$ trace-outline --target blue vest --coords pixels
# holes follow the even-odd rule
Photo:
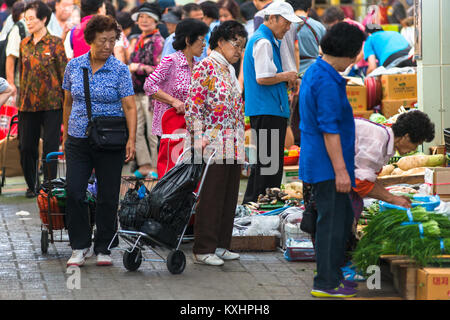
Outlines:
[[[281,60],[280,50],[271,30],[266,25],[262,24],[249,40],[245,51],[243,67],[244,71],[245,103],[245,116],[271,115],[289,118],[290,114],[286,82],[279,83],[274,85],[259,85],[256,81],[255,62],[253,56],[253,49],[254,43],[261,39],[266,39],[271,42],[273,50],[273,61],[277,68],[277,73],[283,72]]]

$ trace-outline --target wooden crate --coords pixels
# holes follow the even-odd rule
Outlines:
[[[390,273],[390,279],[391,277],[395,288],[399,293],[401,297],[407,300],[416,300],[417,272],[419,268],[412,259],[407,256],[391,255],[382,255],[380,259],[383,265],[388,268],[382,268],[382,272],[385,276],[387,272]],[[442,259],[446,261],[450,260],[450,255],[443,255],[435,257],[438,259]]]
[[[233,236],[231,241],[231,245],[230,250],[233,251],[275,251],[280,241],[278,237],[274,236]]]
[[[385,187],[400,184],[408,184],[412,185],[417,184],[423,184],[424,182],[424,174],[416,174],[418,175],[398,176],[389,176],[379,177],[377,180]]]

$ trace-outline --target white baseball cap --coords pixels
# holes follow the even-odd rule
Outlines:
[[[294,12],[293,8],[289,3],[285,2],[273,2],[265,9],[264,10],[264,14],[267,15],[279,15],[286,19],[287,20],[293,23],[298,23],[302,21]]]

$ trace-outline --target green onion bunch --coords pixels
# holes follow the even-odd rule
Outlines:
[[[411,222],[407,212],[403,210],[389,209],[374,215],[367,226],[363,231],[363,235],[353,252],[352,261],[356,266],[359,272],[364,274],[368,266],[378,264],[380,255],[406,255],[413,259],[418,265],[423,266],[436,261],[435,256],[443,254],[450,254],[450,220],[448,216],[432,212],[428,212],[422,207],[418,206],[410,210],[414,221]],[[420,233],[419,225],[423,228]]]

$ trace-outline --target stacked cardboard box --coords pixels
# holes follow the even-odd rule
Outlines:
[[[450,300],[450,284],[449,280],[450,276],[450,268],[424,268],[417,271],[417,283],[416,300]]]
[[[384,116],[388,118],[398,113],[398,109],[403,106],[407,109],[413,108],[417,101],[417,74],[397,74],[395,75],[381,75],[382,96],[381,110]]]
[[[438,195],[444,201],[450,201],[450,167],[435,167],[433,168],[426,168],[424,176],[424,181],[428,188],[427,193],[431,195]]]
[[[373,111],[369,110],[369,102],[367,88],[362,80],[363,79],[351,77],[346,77],[347,81],[346,91],[348,100],[353,109],[354,117],[360,117],[368,119],[373,112]]]
[[[354,111],[367,111],[367,90],[365,86],[351,85],[347,85],[346,89],[347,95],[348,100]]]

